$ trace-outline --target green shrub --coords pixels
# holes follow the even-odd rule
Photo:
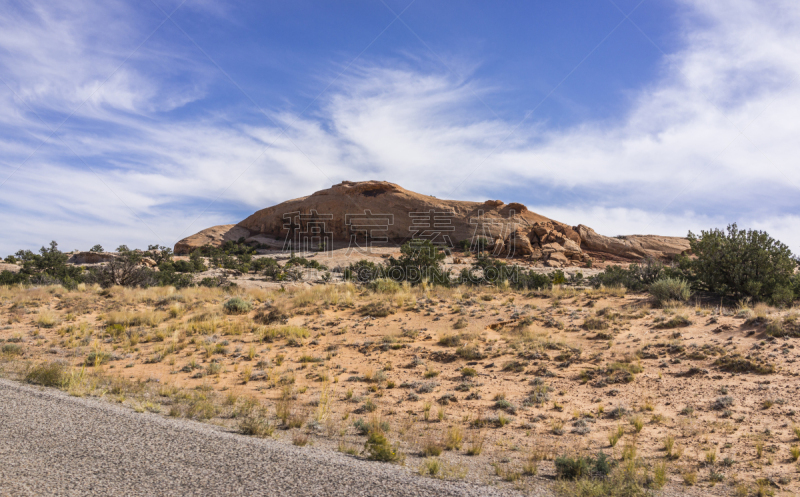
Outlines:
[[[591,458],[589,457],[578,456],[573,458],[569,456],[560,456],[555,459],[555,463],[557,478],[572,479],[580,478],[589,474],[591,466]]]
[[[84,365],[89,366],[102,365],[107,363],[111,358],[109,354],[105,352],[98,352],[92,351],[85,360]]]
[[[23,351],[21,346],[15,343],[8,343],[3,345],[2,349],[2,353],[8,355],[13,356],[22,355]]]
[[[649,293],[661,304],[670,301],[678,301],[683,302],[689,299],[690,295],[690,286],[687,281],[679,278],[672,278],[668,277],[657,280],[649,286]]]
[[[397,259],[391,256],[385,269],[387,276],[396,281],[407,281],[413,285],[419,284],[423,281],[428,281],[435,284],[450,285],[450,274],[443,271],[442,262],[446,256],[445,252],[428,240],[414,239],[402,245],[401,250],[401,256]]]
[[[84,280],[84,272],[82,267],[66,264],[70,256],[60,251],[56,242],[51,241],[49,248],[41,247],[38,255],[28,250],[20,250],[14,255],[23,262],[20,274],[28,277],[32,283],[41,284],[59,283],[66,287],[71,289]]]
[[[680,264],[687,270],[698,288],[733,297],[751,297],[757,300],[770,301],[777,305],[788,305],[796,298],[798,278],[793,274],[797,264],[788,246],[772,238],[765,231],[749,230],[739,230],[735,223],[727,226],[727,232],[717,229],[701,232],[700,237],[689,231],[688,237],[695,259],[684,258]]]
[[[596,275],[588,279],[594,287],[598,287],[602,286],[609,287],[624,287],[631,290],[638,291],[643,289],[656,281],[669,272],[671,272],[671,268],[665,268],[661,262],[653,258],[647,257],[637,264],[630,264],[627,269],[617,265],[607,266],[602,273]]]
[[[595,459],[590,456],[560,456],[555,459],[555,463],[557,478],[562,479],[576,479],[593,476],[608,476],[612,471],[613,461],[600,451]]]
[[[756,356],[749,356],[745,357],[738,353],[727,355],[716,360],[713,364],[719,367],[721,371],[743,373],[768,374],[775,373],[775,366],[761,358]]]
[[[60,387],[64,384],[66,372],[66,365],[59,362],[45,362],[37,365],[28,370],[25,376],[25,382],[48,387]]]
[[[251,309],[251,304],[247,301],[239,297],[234,297],[224,302],[223,307],[224,311],[229,314],[241,314],[249,312]]]
[[[384,271],[384,267],[371,261],[365,260],[361,260],[351,264],[343,271],[343,278],[346,280],[352,280],[363,283],[367,283],[376,279],[383,277]]]
[[[7,270],[3,270],[5,271],[0,272],[0,286],[9,285],[7,286],[22,284],[26,284],[30,283],[30,279],[28,275],[19,273],[15,273]]]
[[[519,290],[533,290],[548,287],[552,284],[551,277],[532,270],[525,271],[518,265],[510,265],[498,259],[480,253],[470,269],[463,269],[457,280],[459,283],[471,285],[502,285],[507,282],[510,287]]]
[[[269,419],[261,415],[250,415],[243,418],[239,421],[239,428],[242,434],[265,438],[270,436],[274,433],[275,427],[269,420]]]
[[[374,280],[369,283],[368,288],[376,293],[387,294],[394,294],[399,292],[402,288],[399,283],[393,280],[386,278],[380,278]]]
[[[402,455],[396,446],[392,446],[384,434],[378,430],[371,431],[365,444],[365,449],[368,459],[383,462],[396,462],[402,460]]]
[[[461,240],[458,244],[460,248],[463,252],[483,252],[488,244],[488,239],[484,237],[478,237],[476,238]]]

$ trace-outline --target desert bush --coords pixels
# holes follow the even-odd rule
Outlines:
[[[393,446],[382,432],[378,430],[373,430],[369,435],[365,445],[365,450],[368,459],[383,462],[397,462],[402,460],[402,455],[398,450],[397,446]]]
[[[35,322],[40,326],[46,328],[51,328],[55,326],[58,322],[58,318],[56,314],[49,310],[45,309],[40,312]]]
[[[439,338],[438,343],[439,345],[447,347],[457,347],[461,345],[462,337],[456,334],[454,335],[449,334],[445,334]]]
[[[390,315],[395,313],[395,311],[389,303],[383,302],[373,302],[360,307],[359,312],[363,315],[373,317],[386,317]]]
[[[775,372],[775,366],[767,362],[760,358],[753,356],[749,356],[745,357],[738,353],[734,353],[720,358],[715,361],[714,365],[718,366],[722,371],[744,373],[771,374]]]
[[[729,408],[733,403],[733,398],[730,396],[721,396],[716,399],[712,404],[712,408],[716,410],[723,410]]]
[[[381,278],[371,281],[368,285],[369,289],[376,293],[387,294],[394,294],[399,292],[402,290],[402,286],[397,282],[393,280],[386,278]]]
[[[400,258],[390,257],[385,270],[386,276],[396,281],[407,281],[413,285],[426,281],[433,284],[450,285],[450,275],[442,270],[442,263],[446,255],[442,249],[428,240],[414,239],[402,245]]]
[[[112,358],[109,353],[98,351],[91,351],[84,362],[86,366],[97,366],[105,364]]]
[[[21,346],[15,343],[7,343],[2,346],[2,353],[9,356],[15,356],[22,355],[23,351]]]
[[[457,279],[459,283],[470,285],[492,285],[501,287],[505,285],[516,290],[535,290],[550,287],[553,283],[550,276],[530,270],[526,271],[517,265],[510,265],[498,259],[480,253],[470,269],[464,269]]]
[[[366,260],[361,260],[350,264],[343,272],[343,278],[346,280],[351,280],[362,283],[367,283],[383,277],[385,270],[384,266],[377,264],[374,262]]]
[[[252,308],[251,303],[239,297],[234,297],[224,302],[223,307],[224,311],[228,314],[243,314],[249,312]]]
[[[15,273],[7,270],[3,270],[5,271],[0,272],[0,286],[6,286],[27,284],[30,283],[30,279],[28,275],[19,273]]]
[[[582,327],[587,330],[604,330],[609,328],[610,324],[605,320],[601,318],[597,317],[589,317],[584,320]]]
[[[41,247],[38,255],[29,250],[20,250],[14,255],[23,263],[18,278],[37,284],[60,284],[69,289],[73,289],[84,280],[85,275],[82,267],[67,264],[69,256],[60,251],[56,242],[51,241],[49,248]]]
[[[611,473],[612,463],[604,453],[600,452],[595,459],[590,456],[568,456],[564,455],[560,456],[555,459],[556,474],[557,478],[564,479],[576,479],[589,476],[606,476]]]
[[[459,425],[454,425],[448,429],[445,435],[444,440],[444,445],[447,450],[457,450],[461,448],[463,441],[463,434],[462,430]]]
[[[589,278],[589,282],[596,288],[603,287],[622,287],[636,291],[643,290],[649,285],[655,282],[665,274],[667,270],[661,262],[653,258],[644,258],[639,264],[630,264],[627,269],[617,265],[607,266],[603,272]]]
[[[291,325],[285,325],[281,326],[275,326],[269,327],[261,331],[261,339],[265,341],[271,342],[277,339],[291,338],[298,339],[303,339],[308,337],[309,333],[308,329],[302,327]]]
[[[691,325],[691,322],[686,316],[678,315],[671,318],[670,320],[662,322],[656,324],[655,328],[662,329],[670,329],[689,326]]]
[[[67,368],[65,364],[60,362],[45,362],[32,367],[25,373],[25,382],[48,387],[61,387],[64,383],[66,379]]]
[[[290,316],[283,307],[277,306],[273,306],[268,311],[262,310],[257,311],[254,317],[254,321],[260,324],[267,325],[275,323],[285,323]]]
[[[679,278],[668,278],[660,279],[652,283],[649,287],[649,292],[660,305],[669,301],[678,301],[682,302],[688,300],[690,296],[690,286],[687,281]]]
[[[485,354],[481,351],[477,345],[473,344],[469,344],[462,347],[459,347],[456,351],[456,355],[461,358],[467,360],[480,360],[485,358]]]
[[[269,419],[261,414],[258,413],[249,415],[241,419],[238,424],[240,432],[243,434],[259,437],[266,437],[270,436],[274,433],[275,427],[269,420]]]
[[[733,297],[751,297],[757,300],[770,301],[776,305],[788,305],[796,298],[798,289],[798,278],[794,273],[797,264],[788,246],[772,238],[765,231],[749,230],[740,230],[735,223],[727,226],[727,232],[717,229],[701,232],[699,236],[689,231],[688,237],[694,259],[685,258],[681,260],[681,267],[687,271],[697,288]]]

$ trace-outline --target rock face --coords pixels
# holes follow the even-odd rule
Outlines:
[[[237,227],[237,225],[230,224],[211,227],[179,241],[174,247],[174,253],[178,255],[183,255],[188,254],[197,248],[207,245],[216,246],[220,246],[226,241],[235,241],[242,237],[250,237],[250,231]]]
[[[328,189],[261,210],[235,225],[227,225],[210,228],[178,242],[173,250],[181,255],[205,244],[218,245],[227,240],[235,240],[243,236],[250,241],[262,243],[291,240],[301,244],[305,241],[316,244],[323,242],[349,243],[352,239],[361,246],[368,241],[375,242],[400,243],[413,237],[454,244],[474,236],[483,236],[490,240],[507,237],[511,229],[521,227],[527,230],[535,223],[548,222],[558,227],[579,243],[580,239],[570,226],[529,211],[524,205],[517,203],[506,204],[498,200],[479,202],[444,200],[406,190],[396,184],[380,181],[351,182],[345,181]]]
[[[574,230],[557,223],[548,221],[534,223],[531,227],[517,227],[504,241],[495,243],[494,252],[499,252],[508,257],[515,257],[520,256],[544,262],[549,267],[562,267],[575,263],[585,262],[589,260],[580,247],[580,238]],[[503,247],[499,251],[498,247]]]
[[[111,253],[89,252],[79,252],[72,255],[68,260],[69,263],[80,265],[85,264],[93,264],[109,262],[115,259],[115,255]]]
[[[584,225],[575,227],[581,238],[581,245],[584,249],[611,254],[631,259],[637,259],[645,257],[652,257],[662,259],[689,252],[690,248],[688,239],[680,237],[672,237],[652,235],[631,235],[620,238],[608,237],[598,234],[592,229]]]
[[[412,238],[426,238],[436,243],[456,244],[462,240],[484,237],[489,241],[489,253],[498,257],[521,257],[542,262],[551,267],[582,264],[591,259],[586,252],[610,254],[625,260],[636,260],[649,256],[663,259],[689,250],[688,239],[650,235],[636,235],[619,238],[606,237],[583,225],[573,227],[529,211],[525,205],[514,202],[507,204],[500,200],[477,202],[445,200],[412,192],[392,183],[381,181],[350,182],[346,181],[327,189],[260,210],[237,224],[212,227],[179,241],[174,248],[175,254],[186,254],[203,245],[220,246],[226,241],[244,238],[248,242],[282,247],[289,243],[298,250],[312,250],[324,245],[331,247],[381,242],[398,245]]]

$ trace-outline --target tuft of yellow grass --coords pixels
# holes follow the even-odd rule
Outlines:
[[[37,317],[36,322],[38,325],[44,328],[52,328],[59,322],[58,317],[54,312],[48,309],[43,309],[45,310],[40,311]]]
[[[284,325],[280,326],[271,326],[259,329],[262,341],[273,341],[277,339],[293,338],[298,339],[303,339],[309,337],[309,330],[303,327],[292,325]]]

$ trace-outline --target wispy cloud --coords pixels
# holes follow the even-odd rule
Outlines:
[[[58,7],[23,7],[9,3],[0,22],[0,68],[9,88],[0,85],[0,183],[77,107],[89,99],[0,189],[0,254],[58,239],[67,248],[120,244],[170,243],[212,224],[233,223],[254,210],[345,180],[386,179],[423,193],[481,200],[490,197],[521,201],[545,215],[573,224],[584,223],[606,234],[639,233],[679,234],[732,222],[768,230],[800,252],[797,211],[800,95],[800,7],[794,1],[684,1],[683,50],[663,57],[662,77],[636,93],[625,115],[610,121],[585,122],[568,129],[553,130],[535,114],[523,123],[498,118],[476,98],[496,89],[411,60],[405,65],[374,59],[351,68],[305,116],[275,109],[266,120],[245,101],[229,107],[205,106],[210,91],[224,79],[191,45],[155,37],[119,68],[121,62],[162,21],[157,12],[144,15],[123,5],[73,3]]]

